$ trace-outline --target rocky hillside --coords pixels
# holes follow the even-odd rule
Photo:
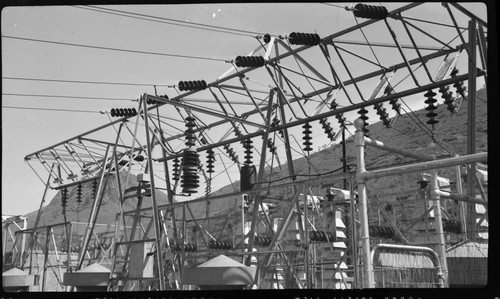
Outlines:
[[[82,184],[82,194],[81,203],[77,203],[77,186],[68,188],[66,212],[66,221],[87,222],[89,218],[90,213],[93,202],[92,195],[92,182]],[[110,176],[103,197],[101,206],[98,214],[97,223],[108,224],[114,224],[116,215],[120,210],[120,205],[116,180],[116,176]],[[42,213],[39,225],[40,226],[65,222],[64,221],[63,211],[61,203],[61,192],[59,192],[52,200],[48,201]],[[137,198],[126,199],[124,206],[124,211],[135,209],[137,204]],[[169,201],[165,193],[157,190],[156,193],[158,204],[164,204]],[[33,227],[37,214],[37,210],[26,215],[29,227]],[[137,185],[136,176],[131,174],[129,180],[129,187]],[[143,207],[151,207],[151,201],[149,200],[144,200]],[[120,177],[122,185],[126,178],[126,174],[122,172]]]

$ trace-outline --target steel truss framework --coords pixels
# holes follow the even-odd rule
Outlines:
[[[371,105],[379,116],[384,104],[390,103],[395,110],[391,122],[395,122],[399,114],[398,103],[407,98],[451,85],[458,86],[454,97],[456,101],[468,100],[468,156],[434,161],[435,155],[408,153],[361,136],[356,143],[363,148],[365,143],[424,161],[426,169],[470,163],[466,201],[476,197],[475,163],[486,159],[487,155],[475,154],[475,94],[477,77],[487,77],[487,23],[471,13],[457,3],[413,3],[389,12],[386,18],[368,20],[320,39],[317,45],[292,46],[287,37],[273,37],[266,43],[263,37],[258,37],[259,45],[248,56],[263,56],[263,66],[237,67],[232,60],[232,67],[217,79],[207,83],[206,89],[182,92],[174,86],[178,95],[170,97],[145,94],[140,96],[137,116],[126,116],[28,155],[24,159],[38,176],[43,169],[49,173],[48,187],[59,190],[98,180],[98,186],[76,269],[81,268],[92,236],[103,191],[109,178],[116,179],[122,205],[131,184],[128,172],[142,172],[150,190],[166,190],[169,204],[158,205],[156,192],[149,193],[152,209],[138,207],[133,211],[118,211],[116,242],[153,242],[152,254],[155,258],[158,276],[149,286],[164,291],[173,280],[172,288],[180,288],[182,270],[192,253],[185,253],[187,223],[192,220],[197,230],[203,230],[203,222],[215,216],[209,207],[213,200],[243,200],[243,194],[251,198],[253,210],[242,217],[250,220],[247,249],[245,248],[243,219],[238,248],[245,264],[250,265],[253,260],[245,250],[254,246],[259,223],[263,221],[271,241],[266,250],[255,254],[259,271],[254,283],[259,285],[276,256],[290,270],[290,256],[280,242],[290,223],[297,221],[300,235],[307,249],[311,226],[302,223],[301,212],[307,220],[308,208],[300,208],[299,195],[319,183],[339,179],[349,180],[352,197],[355,180],[359,189],[367,179],[398,173],[402,169],[421,169],[419,165],[364,172],[364,162],[358,157],[357,172],[331,173],[308,173],[305,180],[297,179],[302,173],[295,173],[293,159],[298,153],[309,161],[309,150],[304,151],[295,136],[300,136],[301,126],[318,121],[323,124],[333,115],[339,121],[339,131],[329,138],[333,143],[351,122],[341,118],[357,118],[356,111],[364,120]],[[215,151],[217,174],[213,176],[200,163],[198,173],[202,177],[199,190],[205,186],[205,195],[194,199],[192,193],[181,193],[174,164],[175,158],[183,158],[187,133],[180,127],[193,118],[191,135],[201,159],[209,149]],[[254,142],[251,149],[259,158],[254,189],[215,196],[211,195],[211,185],[218,175],[229,175],[228,168],[240,168],[243,163],[238,159],[246,154],[238,143],[250,139]],[[361,223],[360,235],[355,227],[348,227],[352,231],[351,238],[360,237],[362,246],[352,251],[355,274],[359,265],[362,269],[362,280],[355,275],[353,287],[372,287],[374,283],[369,255],[370,249],[367,214],[362,202],[366,200],[366,191],[359,190],[359,217],[352,203],[351,217]],[[259,214],[259,208],[270,201],[265,192],[272,188],[283,188],[288,194],[281,224],[273,229],[269,214]],[[410,12],[427,7],[446,11],[452,25],[428,21],[417,26]],[[312,287],[314,278],[310,272],[310,252],[303,253],[306,276],[305,283],[297,277],[297,271],[291,271],[297,287]],[[139,225],[144,217],[151,219],[141,235],[127,235],[123,227]],[[205,203],[206,213],[204,217],[191,213],[190,204]],[[431,132],[429,142],[440,139],[433,125],[423,129]],[[365,34],[385,32],[379,41],[369,41]],[[275,163],[288,172],[286,178],[274,172]],[[463,59],[467,69],[460,74],[453,70]],[[463,81],[468,81],[468,96],[460,88]],[[272,176],[279,178],[280,183],[265,181]],[[434,200],[444,194],[434,189]],[[364,41],[351,41],[361,33]],[[360,134],[368,123],[364,121],[358,130]],[[270,168],[273,175],[265,175],[266,167]],[[333,261],[338,269],[342,258]],[[285,158],[287,165],[281,165],[280,156]],[[122,267],[124,278],[130,269]],[[127,173],[125,180],[116,173]],[[167,244],[167,253],[159,249]],[[206,248],[209,239],[202,238]],[[132,215],[132,224],[125,219]],[[189,201],[177,202],[187,196]],[[350,239],[349,246],[358,242]],[[176,245],[181,253],[173,252]],[[402,44],[405,38],[410,44]]]

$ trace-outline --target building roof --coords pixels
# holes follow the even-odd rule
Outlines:
[[[454,246],[448,249],[446,254],[448,258],[488,258],[488,243],[480,243],[469,241],[465,241]]]

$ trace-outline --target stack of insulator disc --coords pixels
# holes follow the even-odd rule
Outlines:
[[[137,115],[137,112],[135,108],[114,108],[112,109],[111,110],[111,116],[114,117],[126,117],[133,116]]]
[[[61,202],[63,207],[66,207],[67,205],[67,188],[63,188],[62,190],[61,188]]]
[[[345,127],[345,123],[346,119],[343,115],[343,113],[338,113],[340,114],[336,114],[335,116],[337,119],[341,127]],[[332,110],[336,110],[338,106],[338,102],[337,104],[335,100],[333,100],[330,106],[331,111]]]
[[[76,190],[77,198],[77,202],[79,205],[82,201],[82,185],[81,183],[77,185],[77,192]]]
[[[397,98],[394,98],[389,101],[389,102],[391,105],[393,110],[399,115],[401,115],[401,106]],[[391,85],[387,85],[385,88],[384,93],[384,95],[388,95],[392,94],[393,90]]]
[[[318,34],[314,33],[315,34],[308,33],[292,32],[289,36],[289,40],[290,44],[295,45],[317,45],[319,44],[321,39],[320,38]]]
[[[187,252],[193,252],[197,251],[197,247],[196,244],[188,243],[184,245],[184,251]],[[181,248],[178,244],[175,248],[175,251],[181,251]]]
[[[237,67],[260,67],[264,66],[265,61],[263,57],[261,56],[237,56],[235,60],[235,63]]]
[[[134,157],[134,161],[136,161],[141,162],[145,160],[145,157],[142,155],[137,155]]]
[[[97,180],[94,180],[92,183],[91,194],[92,198],[95,198],[97,194],[97,189],[98,185],[97,187],[98,183]]]
[[[130,162],[127,160],[121,160],[117,163],[121,166],[125,166]]]
[[[214,164],[215,158],[214,153],[212,149],[208,149],[206,152],[207,154],[207,158],[206,165],[208,174],[209,173],[213,173],[214,171]]]
[[[369,125],[367,121],[368,117],[367,115],[368,111],[363,106],[358,112],[359,115],[360,113],[360,117],[359,118],[363,120],[363,127],[362,129],[366,137],[367,136],[368,136],[369,129],[366,127]]]
[[[226,150],[226,152],[233,162],[237,164],[239,163],[238,158],[234,151],[230,146],[226,144],[222,147]]]
[[[269,246],[271,242],[271,238],[265,237],[258,237],[258,236],[254,238],[254,243],[256,246],[260,246],[265,247]]]
[[[233,248],[233,245],[231,241],[224,241],[210,240],[208,245],[210,249],[228,250]]]
[[[241,131],[240,130],[236,125],[234,128],[234,133],[236,137],[241,137],[242,135]],[[243,141],[239,141],[242,143],[243,145]]]
[[[194,122],[195,122],[195,118],[190,115],[185,118],[186,122],[185,126],[187,127],[186,132],[185,130],[186,140],[185,144],[187,147],[191,147],[195,145],[195,140],[196,140],[194,128],[196,126]]]
[[[312,150],[312,146],[311,148],[312,143],[311,141],[312,137],[310,136],[312,132],[311,129],[310,131],[311,125],[307,121],[303,126],[303,135],[304,135],[302,139],[304,140],[303,145],[306,146],[302,149],[307,152],[308,152]]]
[[[173,177],[172,179],[176,181],[178,181],[180,178],[180,161],[178,157],[175,157],[173,160]]]
[[[457,109],[458,107],[452,96],[452,94],[449,90],[449,86],[443,86],[439,88],[439,92],[441,93],[441,98],[445,99],[444,100],[444,102],[447,106],[447,110],[451,112],[453,114],[457,112]]]
[[[252,145],[253,141],[249,138],[244,141],[245,155],[245,159],[244,164],[248,165],[252,164]]]
[[[205,81],[203,80],[199,80],[201,81],[180,81],[178,84],[179,89],[180,91],[199,90],[203,90],[207,88],[207,85]]]
[[[353,12],[355,17],[365,18],[372,19],[384,19],[388,16],[388,11],[386,7],[382,6],[377,6],[362,4],[358,4],[354,7]]]
[[[378,103],[374,105],[374,107],[383,123],[386,127],[386,128],[390,128],[391,127],[391,123],[389,119],[388,118],[388,114],[382,103]]]
[[[330,123],[327,120],[327,118],[323,118],[319,120],[319,121],[323,128],[325,133],[332,142],[335,141],[335,133],[333,132],[333,128],[332,128]]]
[[[199,157],[195,147],[189,147],[184,150],[182,160],[182,169],[181,182],[182,192],[189,194],[193,193],[197,193],[197,189],[199,186],[198,165]]]
[[[270,153],[274,154],[275,153],[277,148],[274,143],[272,139],[273,138],[268,138],[267,145],[268,150],[269,148]]]
[[[336,239],[336,234],[332,233],[333,232],[317,231],[311,231],[309,234],[309,238],[311,241],[326,242],[331,241],[329,242],[334,242]]]
[[[207,179],[205,190],[205,196],[206,196],[210,195],[211,191],[211,179],[209,179],[208,181]]]
[[[466,99],[465,94],[466,88],[463,84],[463,81],[458,81],[453,84],[456,90],[456,93],[460,95],[465,99]],[[459,69],[454,68],[450,74],[451,77],[453,78],[457,76],[458,70]]]
[[[375,226],[377,225],[370,225],[369,228],[369,235],[372,237],[389,238],[393,238],[395,235],[395,230],[391,227]]]
[[[428,105],[425,109],[429,112],[425,115],[430,118],[429,119],[426,124],[431,124],[433,128],[435,124],[439,122],[439,121],[434,118],[438,115],[435,111],[438,107],[434,104],[438,101],[433,97],[437,94],[431,90],[428,91],[428,92],[423,95],[427,98],[424,102]]]
[[[277,117],[274,117],[272,122],[271,124],[271,128],[274,128],[279,125],[280,121]],[[278,132],[282,139],[283,137],[284,139],[284,132],[282,129],[278,131]]]

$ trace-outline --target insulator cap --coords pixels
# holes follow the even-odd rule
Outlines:
[[[263,57],[261,56],[237,56],[235,60],[235,63],[237,67],[260,67],[264,66],[265,61]]]
[[[365,18],[372,19],[384,19],[388,16],[388,11],[386,7],[382,6],[377,6],[361,4],[358,4],[354,7],[353,12],[355,17]]]
[[[271,38],[270,34],[267,34],[267,33],[263,36],[263,40],[265,44],[269,43],[271,39]]]
[[[203,90],[207,88],[207,85],[205,81],[203,80],[199,80],[197,81],[180,81],[178,84],[179,90],[182,91],[199,90]]]
[[[318,34],[314,33],[315,34],[307,33],[292,32],[288,37],[290,44],[295,45],[307,45],[311,46],[314,45],[318,45],[320,42],[320,38]]]

